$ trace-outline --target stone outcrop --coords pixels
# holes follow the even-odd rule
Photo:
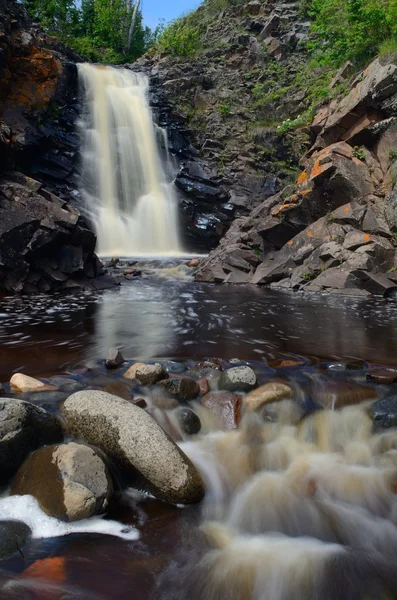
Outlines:
[[[189,459],[146,411],[120,398],[104,392],[96,391],[84,391],[75,393],[66,400],[62,409],[68,430],[72,435],[98,447],[114,461],[128,477],[137,482],[137,473],[144,477],[143,486],[154,494],[157,498],[166,502],[187,504],[200,501],[204,494],[203,483],[199,474]]]
[[[16,471],[30,452],[45,444],[55,443],[62,439],[62,431],[58,420],[41,408],[24,401],[2,397],[0,401],[0,485],[7,483],[9,479]]]
[[[95,450],[87,446],[73,442],[42,448],[31,454],[18,471],[13,481],[11,494],[20,495],[32,494],[39,503],[41,507],[49,516],[68,521],[77,521],[106,511],[113,489],[111,478],[107,466]]]
[[[327,290],[347,294],[395,294],[397,281],[396,242],[397,222],[396,201],[397,149],[397,63],[382,64],[376,59],[353,83],[353,87],[349,95],[321,109],[314,119],[311,129],[315,140],[312,148],[301,162],[304,169],[299,176],[293,191],[289,188],[267,199],[248,216],[236,220],[218,247],[201,264],[196,273],[196,280],[264,285],[286,289],[318,291]]]

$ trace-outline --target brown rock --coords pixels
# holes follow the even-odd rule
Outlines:
[[[313,397],[323,408],[332,409],[341,408],[345,406],[358,404],[363,401],[375,399],[377,398],[377,392],[372,388],[352,382],[344,382],[329,382],[322,388],[318,388],[314,390]]]
[[[367,374],[367,380],[373,382],[381,384],[391,384],[397,381],[397,370],[393,369],[386,368],[382,369],[370,369]]]
[[[244,400],[245,405],[248,411],[252,412],[257,410],[265,404],[267,404],[290,398],[293,396],[293,390],[288,385],[277,382],[270,382],[249,393]]]
[[[198,383],[191,378],[182,376],[183,377],[173,377],[160,382],[170,394],[177,396],[181,400],[192,400],[196,398],[200,393],[200,388]]]
[[[220,427],[225,430],[235,429],[238,425],[240,421],[241,415],[242,397],[231,392],[211,392],[203,396],[201,403],[207,408],[218,418]]]
[[[209,383],[207,379],[206,378],[202,378],[197,381],[200,389],[200,395],[203,396],[209,392]]]
[[[52,391],[56,391],[58,388],[55,386],[48,384],[46,384],[36,379],[21,373],[15,373],[11,378],[10,382],[11,386],[21,392]]]

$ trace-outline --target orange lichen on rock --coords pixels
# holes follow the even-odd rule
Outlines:
[[[347,214],[349,213],[350,209],[350,203],[344,208],[344,212]]]
[[[308,231],[307,234],[307,235],[310,239],[313,235],[313,232],[312,231]]]
[[[308,175],[305,169],[299,176],[297,180],[297,185],[300,186],[307,183],[308,179]]]
[[[371,236],[368,234],[364,234],[364,241],[367,243],[371,241]]]
[[[291,241],[288,241],[288,245],[292,246],[294,244],[293,240],[289,240]]]

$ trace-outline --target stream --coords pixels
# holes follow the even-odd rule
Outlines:
[[[84,388],[109,389],[122,385],[123,368],[108,373],[103,365],[109,347],[118,346],[127,361],[158,359],[171,369],[193,371],[200,362],[211,357],[221,360],[222,368],[248,363],[256,372],[259,384],[271,381],[288,381],[296,393],[296,400],[279,402],[261,415],[244,415],[238,430],[222,432],[210,412],[195,401],[190,404],[202,421],[202,432],[196,436],[182,436],[181,447],[200,471],[207,488],[203,504],[186,507],[168,505],[128,488],[111,506],[105,520],[98,519],[91,531],[57,530],[36,505],[25,501],[10,506],[0,499],[1,508],[35,526],[38,535],[20,552],[2,562],[0,572],[0,598],[24,600],[149,600],[275,600],[374,599],[394,597],[397,587],[394,562],[397,545],[397,435],[393,429],[374,433],[364,387],[377,399],[397,392],[397,385],[367,384],[366,373],[377,365],[397,365],[397,304],[379,299],[366,300],[326,295],[281,293],[254,287],[201,285],[187,280],[146,277],[96,295],[81,293],[67,296],[1,297],[0,304],[1,381],[6,385],[14,371],[44,378],[57,377],[72,378]],[[340,410],[313,411],[311,403],[321,397]],[[344,386],[357,391],[353,401],[342,400]],[[56,413],[59,404],[48,399],[37,403]]]

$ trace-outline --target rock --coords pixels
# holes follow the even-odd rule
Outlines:
[[[67,521],[75,521],[87,518],[106,511],[113,488],[108,468],[100,456],[93,448],[73,442],[42,448],[30,455],[18,471],[13,481],[12,488],[12,494],[23,495],[29,494],[35,497],[44,511],[50,516]]]
[[[207,378],[199,378],[201,379],[197,380],[197,384],[199,385],[200,393],[201,396],[203,396],[208,393],[210,389],[209,387],[209,383]]]
[[[147,408],[147,404],[146,400],[142,398],[139,398],[133,401],[134,405],[138,407],[143,409]]]
[[[42,409],[28,402],[14,399],[2,398],[0,402],[0,485],[5,484],[16,471],[30,452],[45,444],[55,443],[62,439],[62,429],[57,419]]]
[[[183,441],[183,438],[178,427],[170,418],[166,411],[160,408],[153,406],[154,407],[147,408],[146,412],[153,418],[162,429],[171,439],[173,441],[177,443]]]
[[[382,428],[388,428],[397,426],[397,396],[391,396],[380,400],[374,403],[371,408],[371,415],[375,425]]]
[[[149,365],[144,363],[136,363],[130,367],[124,375],[125,378],[130,379],[136,379],[140,384],[145,385],[153,385],[158,382],[162,379],[168,378],[168,374],[164,370],[162,366],[158,363],[153,365]]]
[[[157,498],[166,502],[187,504],[200,501],[205,493],[202,480],[192,463],[157,424],[152,417],[143,410],[124,400],[103,392],[93,391],[82,391],[72,395],[65,401],[62,411],[67,427],[71,434],[91,444],[95,445],[108,455],[127,475],[135,479],[138,470],[145,479],[145,485]]]
[[[270,382],[252,391],[245,397],[244,402],[247,410],[251,412],[257,410],[266,404],[290,398],[293,396],[293,390],[288,385],[277,382]]]
[[[20,551],[26,543],[30,540],[32,532],[30,528],[23,522],[15,520],[10,520],[6,521],[0,521],[0,560],[5,558],[10,555]]]
[[[114,369],[120,366],[124,363],[124,359],[122,355],[118,349],[116,348],[110,348],[108,352],[108,354],[107,358],[105,362],[105,366],[109,369]]]
[[[190,268],[197,268],[200,264],[200,260],[198,258],[194,258],[190,260],[187,265]]]
[[[177,378],[170,378],[160,382],[166,389],[170,393],[176,396],[181,400],[192,400],[196,398],[200,393],[200,387],[198,383],[192,379],[188,377],[181,377]]]
[[[191,409],[187,408],[179,408],[176,412],[177,418],[182,430],[189,435],[194,435],[198,433],[201,429],[201,423],[199,418]]]
[[[323,408],[330,409],[336,409],[351,405],[355,405],[367,400],[373,400],[377,398],[377,394],[376,390],[370,387],[361,385],[357,383],[349,381],[326,381],[322,387],[315,387],[313,390],[313,399],[320,404]]]
[[[249,366],[242,366],[240,367],[235,367],[223,372],[222,373],[219,380],[219,388],[223,390],[227,390],[232,392],[237,391],[247,392],[257,387],[257,381],[255,372]]]
[[[380,384],[391,384],[397,381],[397,369],[382,368],[376,369],[378,368],[373,368],[368,371],[367,376],[367,380],[373,382]]]
[[[241,414],[242,400],[241,396],[235,394],[230,392],[211,392],[202,397],[201,403],[211,411],[215,415],[218,420],[220,427],[225,430],[231,430],[237,428],[241,418]]]
[[[11,386],[21,392],[34,392],[38,391],[42,392],[47,391],[55,391],[59,388],[53,385],[45,384],[38,380],[29,376],[25,375],[21,373],[16,373],[11,377],[10,382]]]

